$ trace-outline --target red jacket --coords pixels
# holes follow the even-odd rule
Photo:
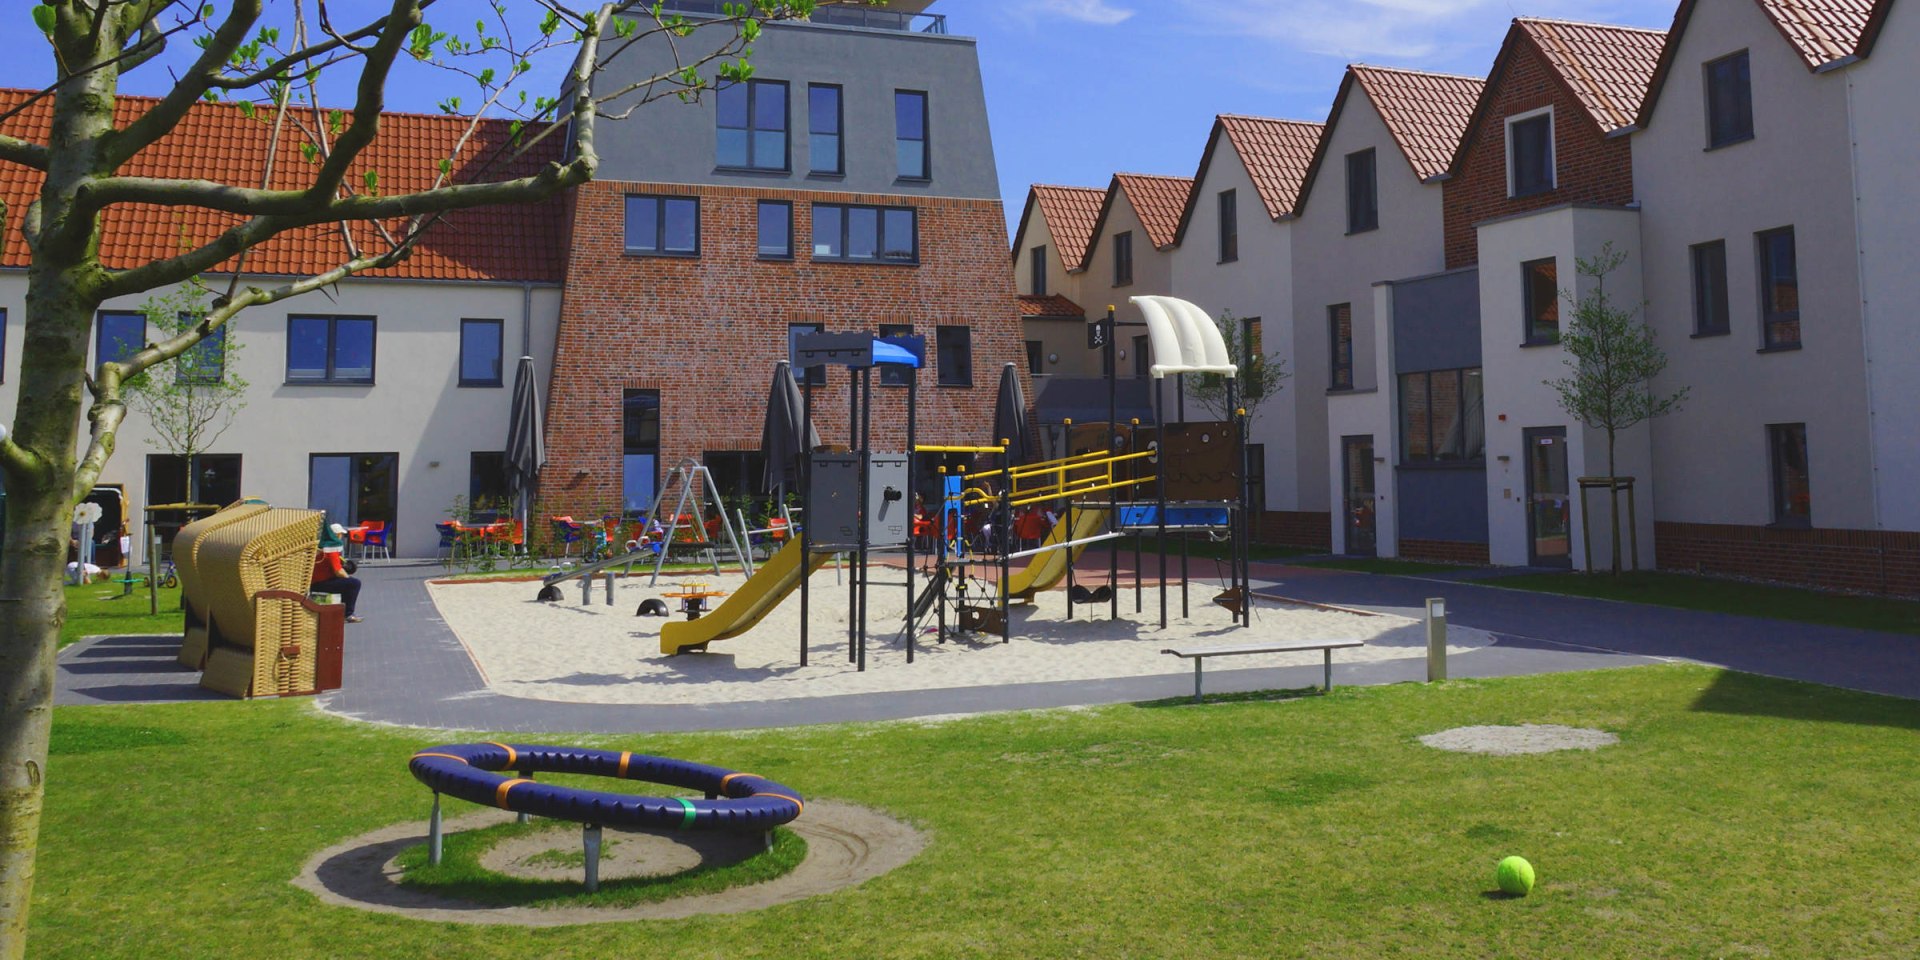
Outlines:
[[[334,579],[345,578],[347,574],[342,564],[341,555],[337,552],[323,550],[318,555],[310,583],[317,584]]]

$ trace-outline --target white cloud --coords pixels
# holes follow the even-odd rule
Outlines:
[[[1105,0],[1038,0],[1032,6],[1033,12],[1046,16],[1060,17],[1086,23],[1107,26],[1119,24],[1134,16],[1135,10],[1115,6]]]
[[[1351,60],[1388,62],[1412,66],[1442,66],[1469,51],[1485,50],[1497,45],[1509,19],[1517,15],[1549,16],[1619,22],[1617,16],[1648,4],[1643,0],[1237,0],[1231,4],[1210,0],[1174,0],[1183,11],[1187,26],[1205,34],[1256,39],[1300,52]],[[1474,61],[1475,70],[1486,66]]]

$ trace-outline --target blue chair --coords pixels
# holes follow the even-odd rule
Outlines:
[[[436,557],[440,559],[451,560],[457,559],[457,553],[460,543],[460,534],[455,523],[451,521],[436,523],[436,529],[440,537],[437,549]]]

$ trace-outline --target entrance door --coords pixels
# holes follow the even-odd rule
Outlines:
[[[1523,443],[1526,449],[1529,561],[1532,565],[1571,567],[1571,505],[1569,490],[1567,444],[1565,428],[1550,428],[1531,428],[1523,431]]]
[[[325,510],[331,522],[353,527],[369,520],[384,521],[387,527],[390,548],[396,551],[397,489],[397,453],[312,455],[310,461],[309,508]]]
[[[1373,437],[1368,435],[1342,437],[1343,483],[1343,512],[1345,520],[1345,552],[1350,555],[1373,556],[1377,550],[1375,513],[1376,505]]]

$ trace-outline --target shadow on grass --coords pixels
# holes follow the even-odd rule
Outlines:
[[[1690,707],[1693,711],[1734,715],[1765,716],[1793,720],[1890,727],[1920,731],[1920,701],[1840,689],[1832,687],[1732,671],[1720,671]]]
[[[1137,702],[1131,705],[1137,708],[1148,709],[1230,703],[1286,701],[1324,696],[1325,692],[1317,685],[1302,688],[1263,690],[1207,694],[1197,702],[1191,695]]]

